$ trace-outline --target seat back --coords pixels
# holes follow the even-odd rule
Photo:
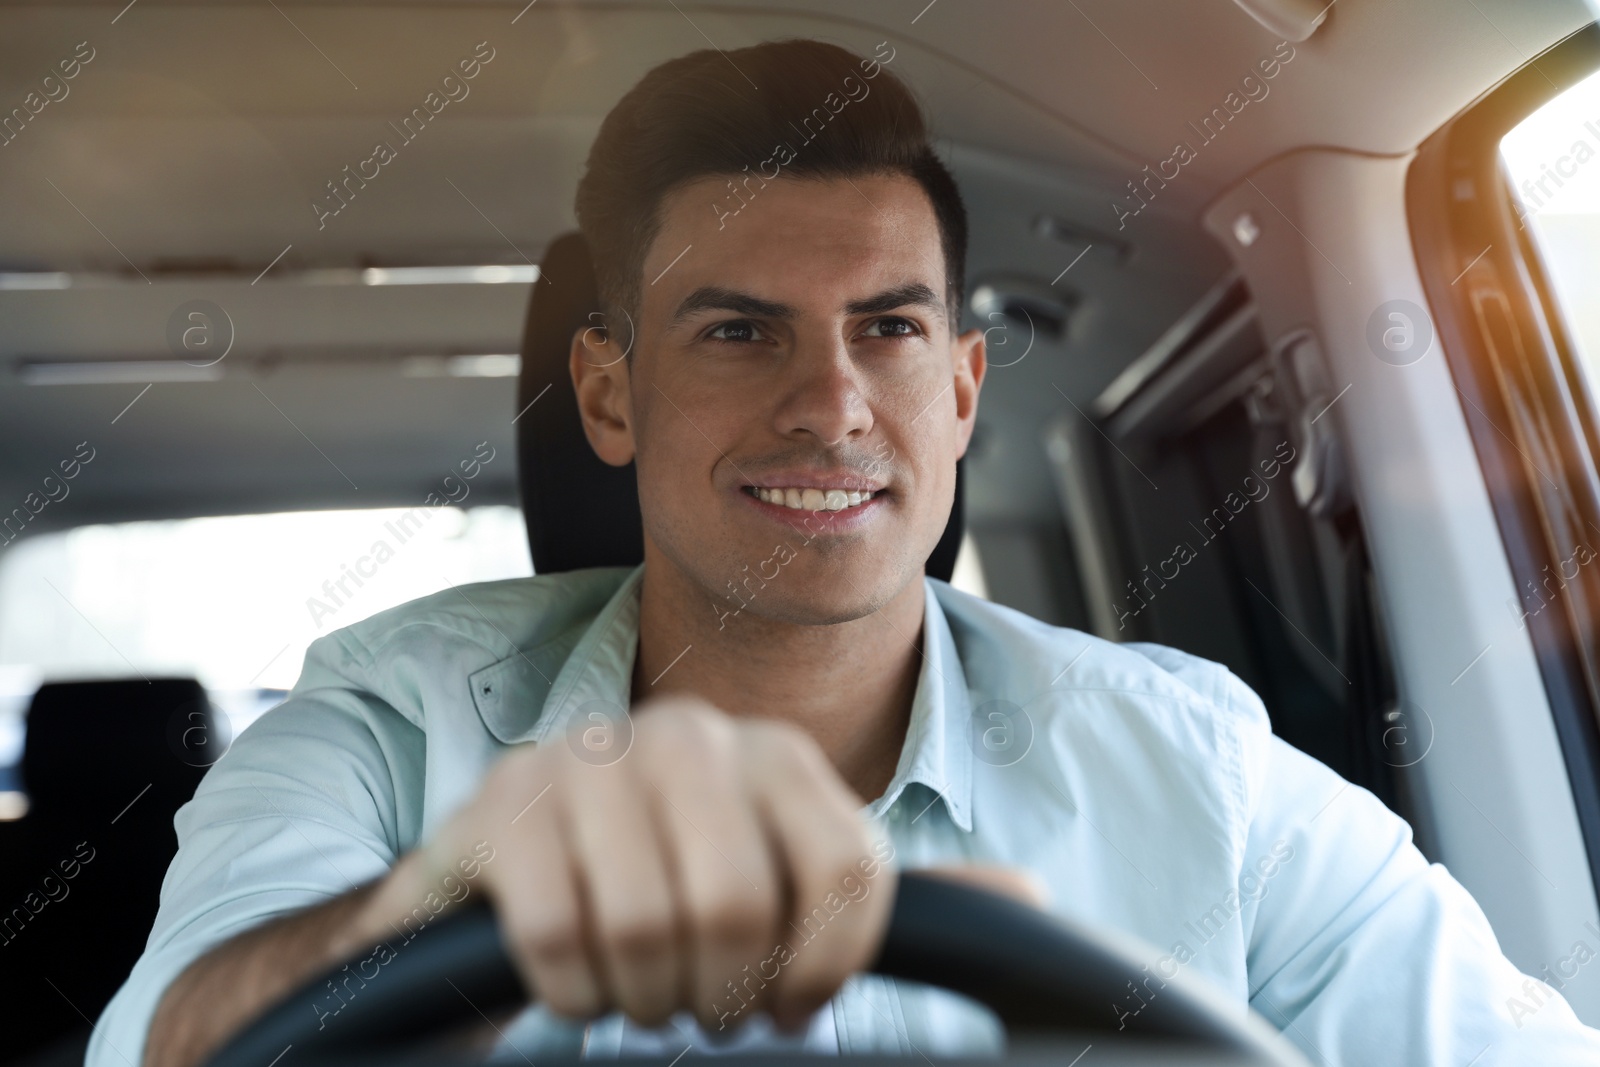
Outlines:
[[[581,235],[574,233],[557,238],[548,248],[530,298],[523,337],[517,409],[518,480],[536,574],[603,566],[633,566],[643,560],[643,541],[634,464],[619,468],[607,465],[595,455],[584,433],[568,366],[572,337],[579,331],[600,324],[599,302],[589,250]],[[958,463],[954,503],[948,523],[925,568],[929,576],[949,580],[963,532],[964,463]]]
[[[119,987],[142,952],[157,913],[161,883],[178,845],[172,820],[178,808],[189,799],[225,740],[201,686],[193,679],[140,679],[47,683],[37,691],[28,710],[22,768],[30,809],[0,837],[0,961],[0,1003],[6,1004],[6,1056],[15,1057],[82,1034]]]

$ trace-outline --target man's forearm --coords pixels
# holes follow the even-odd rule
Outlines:
[[[145,1048],[144,1064],[148,1067],[194,1067],[250,1019],[305,980],[385,936],[372,904],[384,881],[380,880],[327,902],[245,932],[220,945],[194,962],[168,987],[153,1017]]]

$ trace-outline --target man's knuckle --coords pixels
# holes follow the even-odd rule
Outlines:
[[[709,706],[699,702],[686,702],[640,717],[648,726],[647,746],[659,757],[669,762],[678,762],[695,759],[708,752],[717,752],[727,748],[732,732],[732,724],[726,717]]]
[[[788,723],[776,722],[750,723],[749,731],[744,737],[744,757],[751,771],[779,791],[811,790],[819,769],[812,751],[816,742],[802,730]]]
[[[719,945],[745,945],[769,936],[776,921],[776,902],[770,894],[745,886],[715,890],[706,894],[694,905],[691,922],[697,938]]]
[[[698,751],[720,753],[731,750],[736,734],[736,727],[731,719],[707,705],[695,707],[689,721],[690,725],[686,738]]]
[[[848,884],[849,880],[856,874],[856,866],[865,849],[854,848],[850,841],[840,841],[822,862],[823,876],[830,890],[836,890]]]
[[[762,720],[750,724],[749,729],[753,737],[773,750],[792,755],[804,749],[810,744],[814,743],[809,733],[793,723],[783,720]]]
[[[641,912],[624,916],[608,924],[602,935],[609,956],[626,964],[641,964],[657,961],[672,950],[675,942],[675,930],[669,918],[652,912]]]
[[[507,921],[509,940],[525,958],[537,965],[548,966],[565,966],[582,958],[584,954],[583,940],[576,923],[541,919],[523,919]]]

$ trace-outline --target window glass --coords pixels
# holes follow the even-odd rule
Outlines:
[[[1502,139],[1501,152],[1517,204],[1520,224],[1529,231],[1545,265],[1557,302],[1580,359],[1592,382],[1600,368],[1600,73],[1577,84],[1533,113]]]
[[[292,687],[310,641],[388,608],[455,585],[527,575],[533,572],[521,513],[510,506],[304,512],[96,525],[21,540],[0,554],[0,768],[17,762],[22,741],[21,716],[36,685],[46,680],[171,675],[196,677],[229,715],[235,734]]]

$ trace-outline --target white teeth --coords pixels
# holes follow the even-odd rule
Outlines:
[[[849,507],[854,507],[873,499],[875,492],[837,489],[824,490],[813,488],[755,488],[754,493],[761,501],[798,510],[817,511],[839,511]]]

